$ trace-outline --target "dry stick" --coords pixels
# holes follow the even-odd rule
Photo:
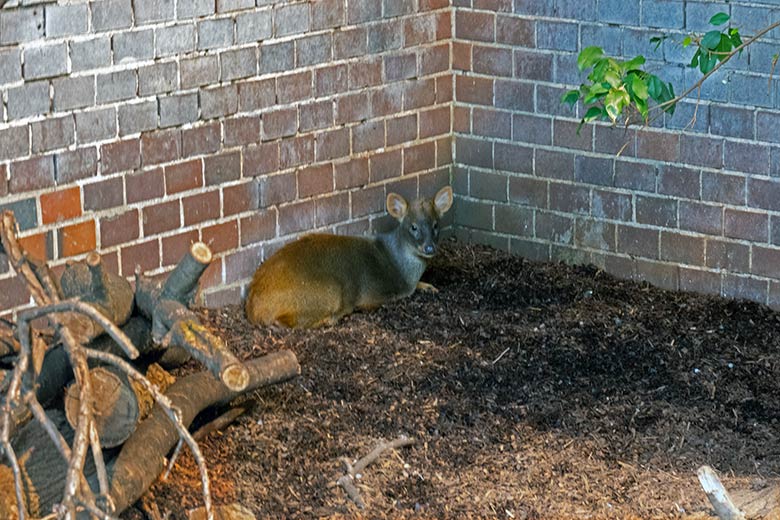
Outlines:
[[[350,499],[361,509],[365,508],[365,504],[359,494],[359,492],[353,483],[354,481],[368,465],[380,457],[385,451],[411,445],[415,443],[415,439],[407,437],[406,435],[401,435],[400,437],[390,442],[382,442],[367,455],[357,461],[354,465],[350,464],[348,460],[344,460],[347,470],[347,474],[339,478],[337,482],[345,491]]]
[[[202,440],[213,432],[221,430],[228,425],[234,422],[237,418],[246,413],[247,409],[243,407],[230,408],[231,409],[198,429],[193,435],[196,441]]]
[[[722,520],[745,520],[745,515],[734,503],[713,469],[709,466],[704,465],[697,470],[697,475],[701,485],[717,515]]]
[[[94,420],[90,422],[89,440],[97,475],[100,495],[107,503],[108,508],[113,511],[113,506],[112,501],[109,495],[110,486],[97,430]]]
[[[182,422],[179,412],[173,408],[169,399],[157,389],[156,385],[151,384],[146,378],[131,365],[119,357],[106,352],[88,351],[87,356],[115,366],[142,385],[152,396],[174,425],[179,435],[188,445],[198,466],[200,473],[204,499],[204,506],[206,510],[208,520],[214,520],[207,467],[198,445]]]
[[[16,221],[12,211],[7,210],[2,213],[0,220],[0,240],[15,270],[22,275],[26,282],[33,298],[38,305],[43,305],[51,303],[58,295],[55,290],[53,294],[46,291],[44,284],[50,290],[54,286],[49,277],[43,276],[49,280],[42,282],[30,266],[30,261],[25,254],[18,241],[16,235]]]

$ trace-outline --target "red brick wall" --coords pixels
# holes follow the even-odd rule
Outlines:
[[[368,232],[381,214],[388,189],[410,196],[432,193],[449,179],[452,156],[450,123],[452,84],[450,66],[451,14],[447,0],[324,0],[259,2],[247,8],[240,2],[197,3],[191,10],[180,1],[177,13],[149,14],[149,1],[133,2],[133,22],[119,28],[101,29],[96,2],[86,4],[83,30],[52,29],[0,44],[0,68],[44,43],[72,53],[66,68],[41,75],[19,65],[20,75],[0,79],[6,101],[0,112],[0,206],[15,209],[28,251],[57,265],[97,248],[112,269],[130,277],[137,265],[149,273],[162,273],[173,266],[193,240],[208,242],[217,256],[204,278],[206,304],[238,302],[242,289],[263,257],[294,235],[313,229],[355,233]],[[0,311],[23,307],[30,298],[5,261],[0,261]],[[101,45],[110,40],[107,62],[76,70],[78,45]],[[173,27],[194,33],[195,43],[172,54],[161,51],[163,32]],[[10,102],[26,88],[50,89],[49,99],[30,113]],[[138,37],[141,46],[147,33],[157,47],[150,56],[140,47],[120,60],[122,37]],[[84,90],[64,91],[65,81],[80,81],[93,91],[83,103],[60,102]],[[27,17],[40,16],[33,8],[3,9]],[[243,30],[264,31],[260,19],[269,26],[259,38],[243,38]],[[210,33],[224,27],[221,40]]]
[[[651,68],[674,83],[678,93],[701,76],[687,67],[691,55],[667,42],[655,53],[650,38],[664,32],[681,41],[681,35],[704,28],[709,17],[697,5],[678,0],[659,2],[597,2],[593,0],[559,0],[547,2],[500,0],[453,0],[454,139],[457,235],[462,239],[484,242],[535,260],[592,263],[621,277],[648,281],[661,287],[746,298],[780,308],[780,138],[777,130],[780,119],[780,100],[769,53],[779,42],[760,43],[705,84],[698,109],[694,99],[678,105],[676,115],[663,117],[646,128],[612,128],[604,124],[585,126],[579,136],[575,133],[582,111],[574,112],[559,103],[562,94],[582,81],[576,67],[577,52],[586,45],[602,45],[609,54],[629,58],[641,53],[649,58]],[[752,33],[780,11],[780,7],[746,7],[741,0],[712,8],[727,11],[742,30]]]

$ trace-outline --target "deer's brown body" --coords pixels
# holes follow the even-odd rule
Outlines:
[[[432,200],[417,200],[410,205],[399,195],[389,194],[387,200],[388,212],[400,222],[392,232],[371,237],[355,237],[324,234],[312,234],[284,246],[259,267],[252,280],[246,302],[246,315],[252,323],[308,328],[331,324],[357,309],[371,309],[393,300],[410,295],[415,290],[430,258],[435,254],[438,235],[438,220],[449,208],[452,202],[452,189],[445,186]]]

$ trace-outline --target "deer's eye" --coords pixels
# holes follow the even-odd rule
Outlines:
[[[412,224],[410,227],[410,230],[415,233],[417,232],[419,228],[418,227],[416,224]]]

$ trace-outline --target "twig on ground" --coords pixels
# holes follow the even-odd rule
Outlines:
[[[704,465],[697,470],[697,475],[701,485],[717,515],[722,520],[745,520],[745,515],[734,503],[715,472],[712,467]]]

